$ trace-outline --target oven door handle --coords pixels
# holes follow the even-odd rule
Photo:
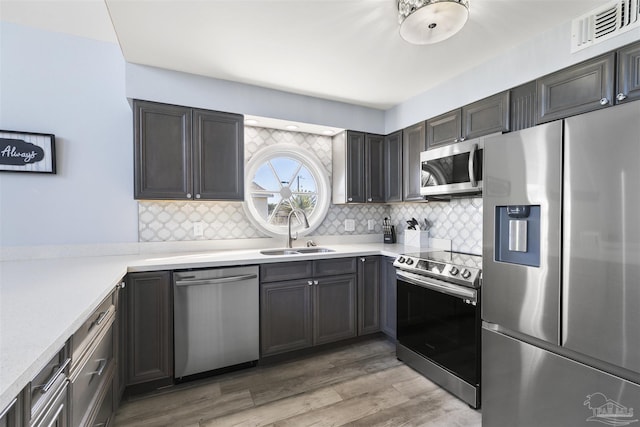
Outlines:
[[[461,299],[468,300],[472,303],[477,303],[477,291],[474,289],[468,288],[445,282],[435,279],[407,272],[401,270],[397,270],[397,278],[411,284],[419,286],[428,289],[447,294]]]

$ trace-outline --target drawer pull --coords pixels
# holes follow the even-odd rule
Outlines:
[[[103,321],[107,315],[108,313],[108,311],[109,310],[101,312],[101,313],[98,317],[95,322],[96,325],[100,325]]]
[[[62,375],[67,367],[71,363],[71,358],[67,358],[56,370],[45,384],[41,386],[37,386],[36,388],[41,388],[43,394],[49,391],[56,381],[60,375]]]
[[[13,399],[5,409],[1,412],[0,413],[0,420],[13,408],[17,401],[17,397]]]
[[[105,369],[107,365],[107,359],[98,359],[99,361],[99,365],[97,370],[92,372],[87,373],[87,375],[90,375],[97,374],[97,376],[101,376],[104,372]]]

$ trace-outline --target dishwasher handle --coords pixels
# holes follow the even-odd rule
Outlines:
[[[225,277],[206,279],[197,279],[179,280],[175,281],[175,286],[180,287],[207,285],[223,284],[244,281],[253,279],[257,279],[257,274],[247,274],[245,275],[231,276]]]

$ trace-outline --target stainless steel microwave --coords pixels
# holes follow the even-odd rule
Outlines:
[[[421,185],[420,194],[424,196],[445,197],[471,195],[482,193],[483,161],[484,138],[477,138],[472,140],[457,143],[425,151],[420,154],[421,168]]]

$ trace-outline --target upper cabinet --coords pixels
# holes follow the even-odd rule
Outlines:
[[[551,121],[613,105],[613,98],[615,71],[615,51],[575,65],[543,77],[537,80],[538,124]]]
[[[403,201],[423,201],[425,197],[420,194],[421,180],[421,174],[420,153],[425,150],[426,146],[425,141],[425,122],[420,122],[416,124],[404,129],[402,138],[403,148],[402,147],[403,163],[402,173],[403,197]]]
[[[402,172],[403,168],[402,164],[403,160],[402,153],[403,144],[402,131],[398,131],[386,136],[384,140],[384,180],[385,188],[384,193],[386,202],[402,202]]]
[[[134,199],[186,200],[244,200],[244,131],[242,115],[204,110],[194,109],[186,107],[135,100],[133,105],[134,113]]]
[[[510,106],[509,110],[510,120],[510,131],[516,131],[535,126],[536,122],[536,81],[532,81],[512,89],[510,90]]]
[[[481,100],[428,120],[426,124],[427,130],[427,149],[449,144],[498,132],[504,132],[509,131],[509,90]]]
[[[617,103],[632,101],[640,98],[640,42],[621,48],[618,52],[616,98]]]
[[[384,150],[384,136],[360,132],[346,131],[333,138],[333,203],[337,204],[350,203],[381,203],[385,201]]]

